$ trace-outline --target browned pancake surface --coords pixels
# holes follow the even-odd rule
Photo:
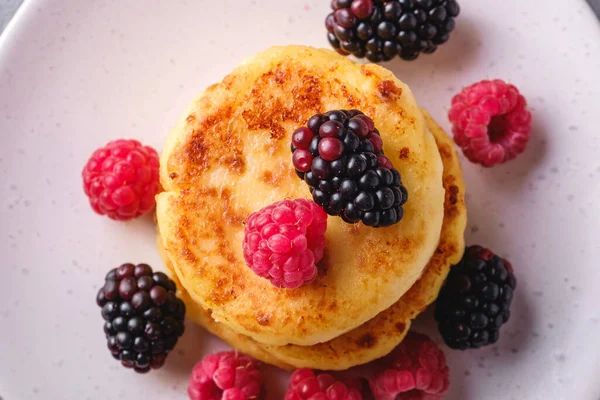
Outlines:
[[[183,285],[193,299],[212,312],[212,316],[236,332],[244,334],[262,343],[310,345],[332,339],[361,325],[397,301],[421,275],[438,242],[443,215],[442,163],[433,138],[409,88],[383,68],[375,65],[358,65],[330,51],[296,46],[269,49],[248,60],[220,83],[212,86],[189,108],[181,122],[170,135],[161,159],[161,182],[166,191],[157,197],[157,217],[165,248]],[[292,132],[312,115],[329,110],[358,108],[374,119],[384,141],[384,151],[401,174],[410,195],[403,220],[392,227],[376,229],[359,224],[350,225],[335,216],[328,219],[326,252],[314,282],[293,290],[278,289],[249,269],[242,257],[243,223],[250,213],[284,198],[311,198],[307,185],[296,177],[291,161],[290,145]]]
[[[329,341],[311,346],[288,345],[284,346],[270,346],[261,344],[244,335],[238,334],[226,326],[213,320],[210,312],[199,306],[183,291],[181,295],[188,307],[188,317],[243,352],[247,353],[265,362],[287,369],[304,367],[325,370],[342,370],[371,361],[385,355],[401,342],[408,331],[413,319],[435,300],[451,266],[457,263],[462,256],[464,248],[464,232],[466,225],[465,187],[457,154],[451,140],[426,112],[426,118],[435,137],[444,166],[443,180],[446,194],[444,205],[444,217],[440,240],[437,247],[422,276],[399,301],[364,324],[353,330]],[[169,269],[173,268],[163,251],[163,257]]]

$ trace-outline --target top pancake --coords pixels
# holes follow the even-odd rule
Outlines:
[[[331,51],[294,46],[270,49],[247,60],[221,82],[208,88],[191,106],[169,137],[161,158],[161,182],[165,190],[157,198],[157,220],[166,251],[184,288],[197,303],[211,311],[214,319],[260,342],[275,345],[293,344],[310,345],[329,340],[359,326],[396,302],[420,277],[438,242],[443,218],[444,190],[442,184],[442,166],[437,147],[411,91],[389,71],[376,65],[359,65]],[[375,229],[360,224],[350,225],[335,217],[329,217],[324,258],[319,264],[319,274],[313,283],[292,290],[278,289],[246,267],[242,254],[243,222],[250,213],[284,198],[311,198],[307,185],[296,177],[291,161],[290,145],[292,132],[315,114],[329,110],[358,108],[372,118],[381,133],[385,153],[400,172],[409,196],[403,220],[392,227]]]
[[[430,130],[435,137],[444,167],[443,180],[445,191],[444,216],[440,239],[437,247],[422,275],[410,289],[393,305],[362,325],[329,341],[309,346],[288,345],[282,346],[273,346],[260,343],[244,335],[236,333],[223,324],[216,322],[212,319],[210,310],[205,310],[191,299],[173,272],[172,264],[162,247],[162,240],[158,237],[158,248],[168,270],[178,286],[178,295],[187,306],[187,317],[192,321],[200,324],[238,350],[264,362],[275,365],[283,369],[306,368],[321,370],[345,370],[385,356],[401,342],[411,327],[411,321],[436,299],[451,267],[459,262],[464,252],[464,233],[466,225],[465,187],[458,157],[452,140],[432,118],[424,111]]]

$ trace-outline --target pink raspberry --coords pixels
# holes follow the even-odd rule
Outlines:
[[[363,398],[360,392],[360,388],[350,382],[344,383],[335,379],[332,375],[325,373],[317,375],[310,369],[298,369],[292,374],[289,387],[286,393],[284,400],[362,400]]]
[[[454,140],[462,149],[466,157],[471,161],[489,167],[511,160],[524,151],[529,140],[532,120],[526,101],[515,86],[508,84],[501,80],[489,81],[485,80],[467,87],[452,99],[452,104],[449,114],[449,118],[453,125]]]
[[[112,219],[119,220],[127,220],[135,218],[152,210],[155,205],[155,197],[160,188],[159,181],[159,158],[157,153],[152,147],[142,146],[137,140],[130,140],[120,139],[109,143],[104,147],[95,151],[86,164],[82,172],[84,190],[94,211],[101,215],[106,215]]]
[[[270,280],[272,284],[280,288],[296,288],[315,279],[317,272],[316,264],[322,259],[326,241],[324,236],[327,226],[327,213],[313,201],[302,199],[296,199],[277,202],[251,214],[248,219],[245,226],[245,235],[243,243],[243,252],[246,263],[257,275]]]
[[[188,393],[190,400],[254,400],[260,398],[262,386],[262,377],[258,367],[259,363],[247,355],[232,351],[225,351],[207,356],[194,366],[189,382]]]
[[[437,400],[442,398],[447,392],[449,385],[449,372],[444,354],[440,348],[430,339],[426,335],[410,332],[400,345],[387,356],[376,362],[377,366],[374,373],[369,378],[370,387],[375,400]]]

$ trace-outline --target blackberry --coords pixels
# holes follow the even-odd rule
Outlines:
[[[379,133],[371,119],[358,110],[335,110],[315,115],[308,120],[307,125],[297,129],[292,136],[292,159],[297,175],[309,185],[313,200],[330,215],[339,216],[347,223],[355,223],[362,221],[365,225],[375,227],[387,227],[399,222],[403,216],[403,204],[407,201],[408,195],[406,188],[402,186],[400,173],[394,168],[382,150],[383,143]]]
[[[422,53],[433,53],[438,46],[446,42],[455,27],[455,19],[461,10],[456,0],[333,0],[331,4],[333,11],[327,16],[325,24],[328,32],[327,37],[332,47],[339,53],[345,55],[351,54],[358,58],[366,58],[372,62],[388,61],[397,56],[405,60],[414,60]]]
[[[516,280],[510,263],[480,246],[471,246],[466,249],[463,259],[451,269],[445,285],[441,290],[435,306],[435,318],[438,322],[441,335],[448,346],[455,349],[479,348],[498,341],[500,327],[510,319],[510,307],[516,287]]]
[[[176,287],[174,282],[161,272],[153,272],[151,267],[145,264],[124,264],[112,270],[106,276],[104,285],[98,292],[96,302],[102,309],[102,315],[105,321],[104,330],[109,350],[115,359],[120,360],[123,366],[131,368],[140,373],[159,368],[163,365],[167,355],[174,347],[184,330],[185,304],[175,296]]]

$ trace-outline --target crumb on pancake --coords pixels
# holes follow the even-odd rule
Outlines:
[[[405,160],[409,158],[410,154],[410,151],[408,147],[404,147],[400,149],[399,154],[399,159]]]
[[[256,319],[258,323],[262,326],[267,326],[270,324],[271,320],[271,316],[263,313],[264,312],[258,311],[256,314]]]
[[[379,93],[383,99],[391,99],[402,95],[402,89],[397,86],[392,80],[383,80],[379,82],[378,81],[377,86]]]

